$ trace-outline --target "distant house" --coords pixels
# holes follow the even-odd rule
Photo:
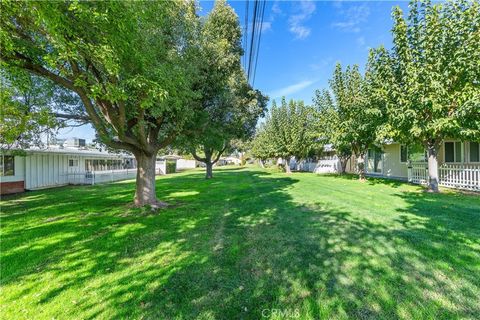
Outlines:
[[[70,184],[91,184],[110,181],[136,178],[136,162],[134,156],[123,153],[111,153],[94,149],[85,148],[84,140],[79,139],[61,146],[53,146],[43,149],[28,149],[23,155],[19,155],[15,152],[8,152],[0,155],[0,194],[14,193],[44,188],[55,187]]]
[[[162,155],[157,158],[157,162],[160,161],[164,161],[168,163],[173,163],[174,165],[170,167],[172,168],[173,172],[181,171],[191,169],[193,169],[199,166],[198,162],[196,160],[192,159],[185,159],[184,157],[177,155]]]
[[[221,157],[216,164],[216,165],[220,166],[229,165],[239,165],[241,164],[241,160],[235,157],[229,156],[225,157]]]

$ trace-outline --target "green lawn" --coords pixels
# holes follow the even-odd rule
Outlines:
[[[130,207],[135,185],[132,181],[91,187],[69,187],[32,192],[6,199],[1,204],[1,318],[6,319],[124,319],[259,319],[264,318],[317,319],[480,319],[480,196],[453,193],[433,194],[422,192],[419,187],[390,181],[372,180],[362,183],[350,177],[320,176],[309,173],[283,174],[251,168],[215,170],[213,180],[205,181],[203,172],[196,171],[157,178],[158,197],[173,205],[157,213]]]

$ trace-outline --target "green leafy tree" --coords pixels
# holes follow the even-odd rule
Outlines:
[[[213,166],[225,151],[231,148],[231,141],[235,139],[245,140],[252,136],[258,119],[264,113],[267,99],[259,91],[255,90],[248,84],[240,63],[241,56],[243,52],[241,45],[241,30],[238,18],[232,8],[224,0],[216,2],[213,9],[204,22],[199,25],[197,50],[193,59],[198,66],[194,88],[196,88],[196,98],[192,103],[194,107],[194,113],[187,126],[186,134],[178,139],[177,143],[190,152],[196,160],[205,163],[206,169],[206,179],[213,178]]]
[[[19,69],[49,80],[60,86],[73,92],[82,100],[84,110],[78,118],[86,116],[96,130],[99,140],[110,148],[125,150],[134,154],[138,165],[135,205],[158,204],[155,192],[155,159],[158,150],[172,142],[192,113],[189,102],[193,95],[190,82],[191,67],[185,60],[190,49],[192,30],[197,20],[194,4],[181,1],[127,2],[120,1],[70,2],[57,1],[51,2],[32,1],[31,2],[2,1],[2,11],[0,23],[0,59],[3,66]]]
[[[314,128],[313,123],[314,111],[311,106],[307,106],[301,101],[290,100],[288,105],[284,97],[282,98],[281,105],[277,107],[276,101],[273,101],[271,109],[265,123],[263,131],[260,131],[257,140],[254,144],[256,150],[262,148],[261,144],[264,144],[265,154],[274,157],[281,157],[285,162],[285,171],[290,173],[290,161],[293,156],[298,161],[306,157],[315,145],[314,135],[313,132]],[[262,152],[257,152],[258,155],[262,156]]]
[[[313,101],[316,108],[315,113],[315,125],[317,136],[317,141],[322,145],[332,144],[333,147],[341,165],[341,169],[340,173],[344,175],[347,164],[352,155],[352,145],[350,140],[346,139],[344,130],[341,125],[345,114],[340,112],[340,110],[336,108],[334,99],[332,97],[329,91],[324,89],[325,90],[316,90]]]
[[[259,160],[259,165],[263,168],[266,160],[270,159],[275,157],[275,147],[269,137],[268,124],[269,124],[268,117],[266,123],[261,123],[258,127],[254,136],[251,142],[251,153],[253,157]]]
[[[378,75],[370,62],[366,68],[365,76],[362,76],[357,65],[349,66],[343,71],[341,65],[337,63],[330,85],[334,98],[327,92],[318,92],[316,101],[317,107],[323,114],[323,125],[327,134],[341,158],[343,171],[351,151],[357,157],[357,171],[361,180],[365,178],[365,156],[369,147],[377,140],[377,131],[384,121],[384,114],[382,101],[377,99],[376,86]]]
[[[411,142],[420,142],[428,152],[429,191],[438,192],[438,164],[437,155],[442,142],[446,138],[480,141],[480,2],[464,0],[433,4],[428,1],[411,1],[408,17],[404,17],[402,10],[398,7],[393,10],[394,27],[392,31],[394,47],[388,52],[383,49],[378,50],[377,59],[382,63],[383,91],[387,102],[388,114],[388,124],[384,129],[384,134],[400,141]]]

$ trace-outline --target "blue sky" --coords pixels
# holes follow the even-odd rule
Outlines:
[[[310,104],[315,90],[328,87],[328,80],[337,61],[343,64],[359,64],[362,68],[366,61],[369,48],[381,45],[391,46],[391,38],[390,31],[392,27],[391,8],[398,5],[403,9],[407,9],[408,1],[302,1],[268,1],[266,5],[255,83],[256,87],[273,99],[279,100],[281,96],[303,100]],[[59,137],[83,137],[89,140],[95,137],[93,130],[88,125],[78,128],[65,129],[60,132]],[[238,15],[242,24],[244,23],[245,1],[228,1]],[[214,1],[201,1],[202,15],[208,13],[213,6]]]

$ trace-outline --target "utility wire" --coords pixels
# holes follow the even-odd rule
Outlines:
[[[256,29],[256,25],[258,4],[258,0],[255,0],[253,12],[252,31],[251,39],[250,44],[250,49],[248,62],[247,75],[247,79],[250,80],[252,64],[253,54],[254,49],[254,44],[255,44],[254,40],[256,33],[255,34]]]
[[[249,8],[249,0],[246,0],[245,13],[245,22],[243,40],[244,49],[243,62],[244,70],[246,70],[246,63],[247,63],[246,59],[248,52],[248,43],[247,45],[248,38],[248,34],[249,28],[248,28]]]
[[[263,0],[263,4],[261,9],[260,20],[260,25],[258,38],[256,52],[255,62],[253,71],[252,86],[254,86],[256,73],[260,48],[261,35],[263,27],[264,15],[264,13],[266,5],[266,1],[264,0]]]

